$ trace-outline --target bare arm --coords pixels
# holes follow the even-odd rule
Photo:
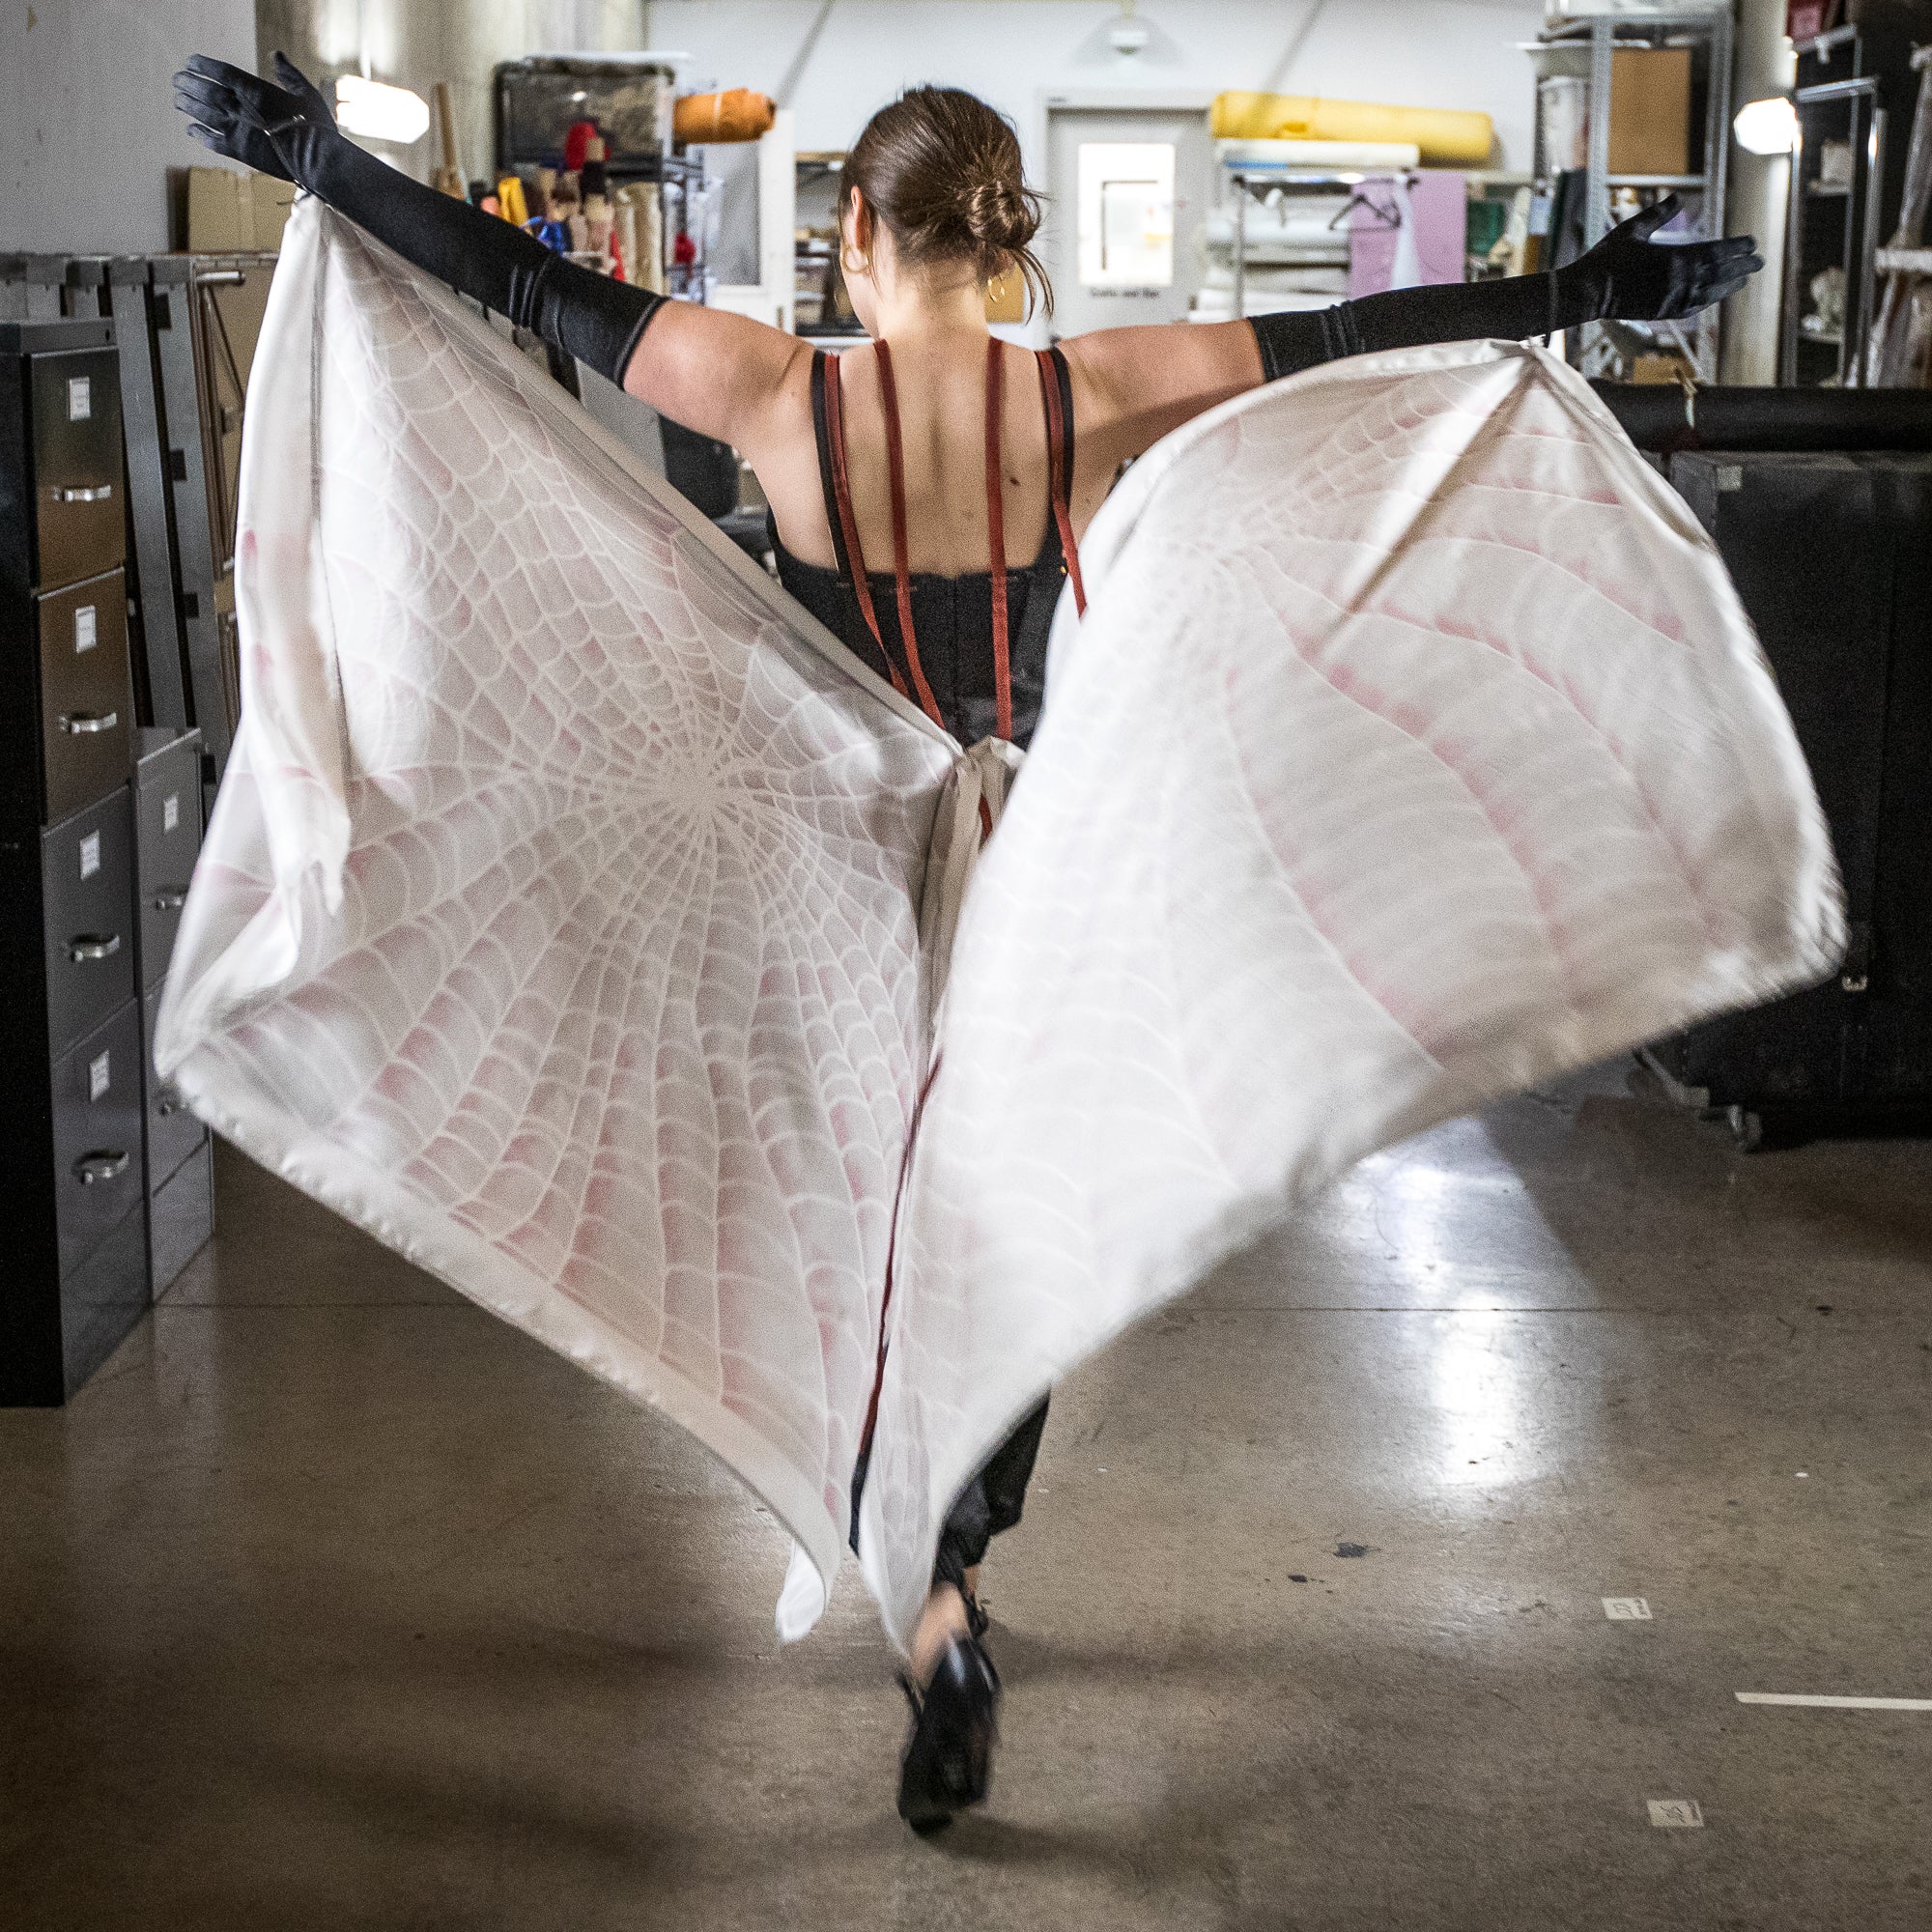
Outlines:
[[[673,300],[656,310],[623,371],[624,389],[666,415],[701,435],[734,445],[756,468],[775,440],[785,440],[795,426],[794,406],[805,391],[811,351],[805,340],[745,317]]]

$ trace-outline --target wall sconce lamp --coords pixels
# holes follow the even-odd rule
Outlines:
[[[339,77],[336,83],[336,108],[339,125],[348,133],[405,146],[419,140],[429,128],[430,106],[415,92],[351,74]]]
[[[1798,146],[1800,128],[1793,102],[1783,95],[1750,101],[1737,111],[1733,124],[1733,132],[1740,146],[1754,155],[1771,156],[1789,154]]]

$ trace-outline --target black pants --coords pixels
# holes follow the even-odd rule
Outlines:
[[[943,1526],[933,1570],[933,1584],[951,1583],[964,1592],[964,1572],[982,1561],[991,1538],[1021,1521],[1025,1492],[1035,1464],[1048,1408],[1048,1399],[1043,1397],[1019,1422],[955,1499]],[[858,1544],[859,1503],[868,1464],[868,1454],[861,1457],[853,1474],[851,1542],[856,1552]]]

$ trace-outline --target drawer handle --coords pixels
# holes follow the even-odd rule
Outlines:
[[[120,950],[122,937],[117,933],[102,936],[88,934],[77,935],[68,943],[68,952],[71,960],[76,963],[103,960],[114,956]]]
[[[118,724],[118,712],[110,711],[103,714],[74,713],[61,715],[60,729],[71,734],[81,735],[97,734],[114,729]]]
[[[87,1186],[115,1179],[128,1168],[130,1157],[127,1151],[97,1151],[84,1155],[74,1163],[72,1171],[83,1186]]]
[[[165,912],[179,910],[185,905],[186,895],[185,888],[167,888],[155,895],[150,902],[154,910]]]
[[[104,501],[111,498],[113,492],[111,483],[91,487],[52,486],[49,490],[50,498],[55,502],[65,503]]]
[[[156,1100],[156,1117],[160,1119],[168,1119],[181,1109],[183,1103],[178,1094],[170,1089],[164,1091]]]

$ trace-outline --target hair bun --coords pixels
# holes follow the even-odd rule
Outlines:
[[[965,185],[960,195],[960,213],[966,229],[980,245],[1002,250],[1017,249],[1029,242],[1037,229],[1038,215],[1031,196],[1009,180],[990,175]]]

